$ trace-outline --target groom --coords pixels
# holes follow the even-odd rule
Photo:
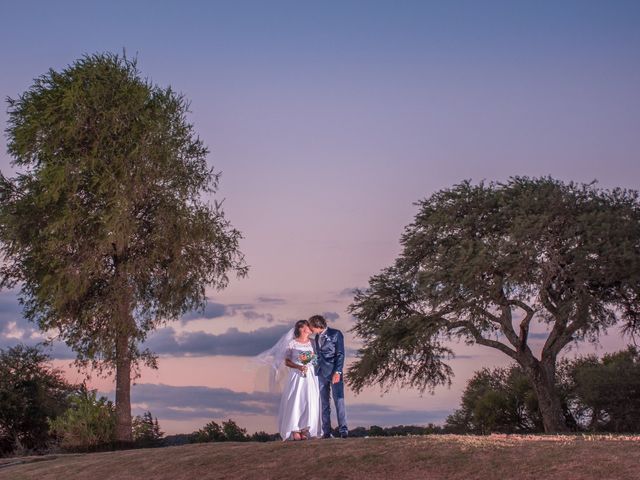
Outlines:
[[[322,407],[322,424],[323,438],[331,438],[330,397],[332,393],[337,415],[340,436],[347,439],[348,433],[345,406],[343,377],[342,372],[345,356],[343,335],[341,331],[328,327],[325,319],[320,315],[314,315],[308,319],[312,331],[316,334],[315,339],[315,344],[318,361],[316,368],[319,382],[319,389]]]

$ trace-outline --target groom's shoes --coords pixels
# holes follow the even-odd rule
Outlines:
[[[321,438],[324,439],[326,439],[337,438],[330,434],[323,434]],[[342,439],[348,438],[348,434],[347,432],[344,432],[340,433],[340,438],[344,438]]]

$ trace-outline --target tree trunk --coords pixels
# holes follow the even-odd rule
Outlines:
[[[524,368],[528,372],[538,399],[539,408],[542,418],[545,433],[560,433],[569,431],[562,406],[561,400],[556,387],[555,376],[555,359],[547,361],[539,362]]]
[[[131,361],[129,353],[129,340],[127,335],[119,334],[116,341],[116,420],[115,441],[119,447],[123,447],[130,446],[133,441],[132,433],[131,404],[130,392],[131,388]]]

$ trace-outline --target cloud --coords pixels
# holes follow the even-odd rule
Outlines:
[[[183,324],[188,322],[192,320],[201,319],[210,319],[222,317],[228,314],[228,306],[221,304],[212,302],[208,302],[205,307],[204,312],[196,310],[189,312],[181,317],[181,321]]]
[[[151,333],[149,339],[144,346],[161,355],[180,356],[230,355],[245,356],[255,355],[273,346],[277,341],[291,326],[277,325],[273,327],[258,329],[253,332],[242,332],[233,327],[222,334],[216,335],[203,332],[187,332],[179,334],[172,328],[163,328]],[[22,314],[22,307],[19,302],[17,292],[0,292],[0,348],[9,348],[21,343],[32,347],[44,341],[45,337],[36,325],[25,319]],[[226,315],[240,315],[248,320],[259,320],[274,321],[273,314],[256,312],[252,304],[237,304],[227,305],[211,302],[206,305],[204,313],[189,312],[182,319],[183,324],[198,318],[216,318]],[[53,359],[73,359],[77,355],[63,342],[59,341],[44,349]]]
[[[263,415],[276,416],[281,394],[262,392],[239,392],[228,389],[199,386],[175,386],[143,383],[132,386],[132,401],[135,415],[148,410],[161,421],[170,420],[225,419],[248,415]],[[420,410],[366,403],[347,403],[347,413],[350,427],[378,425],[383,427],[398,425],[422,425],[430,423],[441,423],[452,412],[448,410]],[[101,394],[113,399],[114,391]]]
[[[322,315],[327,321],[331,321],[335,322],[336,320],[340,318],[340,315],[336,312],[323,312]]]
[[[388,406],[384,405],[359,403],[361,404],[347,404],[347,414],[349,421],[349,427],[378,425],[384,427],[400,425],[425,425],[429,423],[443,423],[446,418],[453,411],[447,410],[415,410],[411,409],[407,410],[397,407]]]
[[[19,292],[15,291],[0,292],[0,348],[5,349],[11,348],[21,344],[32,347],[40,344],[44,353],[55,359],[71,359],[75,358],[75,353],[63,342],[57,341],[47,346],[42,345],[45,337],[36,324],[28,320],[23,316],[22,307],[19,302],[18,298]]]
[[[172,386],[161,384],[134,384],[132,388],[132,404],[145,405],[134,408],[138,414],[148,410],[160,419],[175,420],[190,420],[202,418],[230,418],[240,415],[276,415],[281,395],[264,392],[238,392],[223,388],[213,388],[201,386]],[[114,399],[114,390],[103,395]]]
[[[199,356],[220,355],[243,356],[253,356],[273,346],[291,327],[287,325],[278,325],[271,327],[265,327],[249,332],[243,332],[234,327],[221,334],[212,334],[200,331],[196,332],[184,332],[178,333],[171,327],[160,329],[151,334],[144,346],[161,355],[172,356]]]
[[[339,298],[340,297],[354,297],[356,293],[357,290],[364,290],[363,288],[359,287],[352,287],[350,288],[345,288],[338,293]]]
[[[227,307],[228,316],[242,315],[245,319],[250,321],[259,320],[265,320],[270,323],[274,321],[273,315],[269,313],[260,313],[255,310],[255,306],[252,304],[232,304]]]
[[[28,320],[23,316],[22,305],[20,305],[18,298],[19,293],[16,291],[7,291],[5,292],[0,292],[0,346],[5,347],[11,347],[21,342],[27,345],[33,345],[39,341],[43,340],[41,332],[36,324]]]
[[[258,297],[257,301],[260,303],[276,304],[281,305],[286,303],[285,299],[280,298],[270,297]]]
[[[223,317],[233,317],[239,315],[250,321],[260,320],[264,320],[271,323],[275,320],[271,313],[261,313],[256,310],[256,305],[248,303],[223,305],[219,303],[211,302],[205,306],[204,312],[196,310],[189,312],[181,317],[181,323],[185,324],[191,321],[201,319],[213,319]],[[259,297],[257,302],[273,305],[285,303],[283,299],[264,297]]]
[[[44,338],[38,338],[20,339],[13,337],[0,336],[0,349],[8,349],[16,346],[19,344],[32,347],[40,345],[42,351],[53,359],[75,359],[76,355],[71,348],[67,346],[64,342],[56,341],[49,345],[43,345]]]
[[[52,344],[43,348],[44,352],[48,354],[51,358],[56,359],[76,359],[76,353],[69,347],[65,343],[60,341],[55,341],[57,342],[52,342]]]
[[[269,323],[273,323],[274,319],[273,315],[269,313],[259,313],[254,310],[247,310],[242,312],[244,318],[251,321],[256,320],[264,320]]]
[[[242,312],[255,310],[255,306],[252,304],[248,303],[244,304],[231,304],[227,306],[227,314],[230,316],[234,316]]]
[[[22,311],[22,307],[19,303],[18,296],[18,292],[14,291],[7,291],[3,292],[0,292],[0,315],[20,315]]]
[[[23,330],[24,328],[32,325],[23,318],[22,311],[22,307],[18,300],[18,292],[7,291],[5,292],[0,292],[0,335],[8,333],[12,323],[15,322],[17,327]]]

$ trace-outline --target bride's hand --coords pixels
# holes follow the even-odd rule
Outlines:
[[[306,374],[307,372],[308,367],[305,365],[301,365],[300,364],[299,369],[302,373]]]

